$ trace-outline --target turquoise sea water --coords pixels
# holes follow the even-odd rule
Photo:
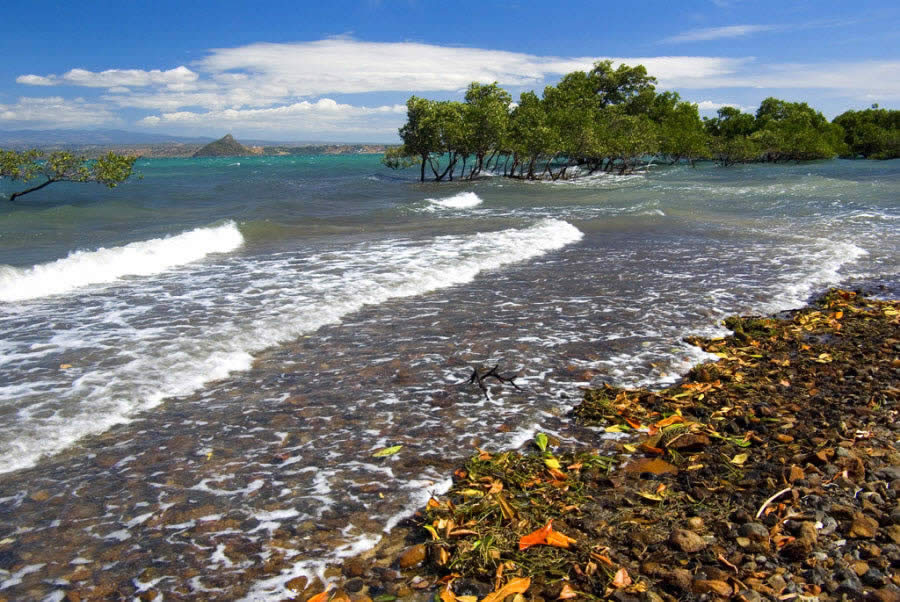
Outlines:
[[[900,162],[837,161],[792,165],[657,167],[636,176],[583,178],[567,183],[527,183],[492,177],[470,183],[419,184],[413,172],[395,173],[381,167],[377,156],[140,160],[142,176],[112,191],[88,185],[55,185],[0,210],[0,542],[0,594],[59,597],[74,566],[100,567],[130,595],[144,587],[136,576],[151,560],[161,576],[152,587],[213,598],[277,598],[292,575],[320,573],[324,564],[372,546],[382,531],[445,485],[449,468],[467,454],[474,439],[490,450],[520,445],[542,429],[573,445],[598,436],[572,427],[564,417],[585,384],[659,385],[670,382],[702,356],[678,341],[687,334],[716,332],[724,315],[794,308],[828,285],[866,281],[896,283],[900,257]],[[487,400],[462,385],[471,366],[499,362],[525,389],[497,391]],[[274,540],[291,542],[282,567],[251,581],[243,575],[272,555]],[[370,453],[392,443],[406,446],[399,455],[375,462]],[[128,550],[128,561],[102,560],[118,547]],[[252,550],[239,560],[228,552],[237,541]],[[190,568],[218,579],[186,576]]]

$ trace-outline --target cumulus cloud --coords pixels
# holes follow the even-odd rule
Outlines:
[[[168,70],[112,69],[99,72],[94,72],[82,69],[72,69],[60,76],[54,75],[41,76],[28,74],[20,76],[16,79],[17,83],[29,85],[67,85],[102,88],[139,87],[158,85],[177,88],[192,84],[199,78],[198,74],[183,66]]]
[[[105,125],[119,124],[122,120],[106,106],[88,102],[81,98],[67,99],[56,96],[44,98],[22,97],[14,104],[0,104],[0,125],[7,127],[13,126],[19,128],[59,128],[66,129]]]
[[[231,48],[212,49],[197,63],[168,69],[112,69],[96,72],[75,68],[61,75],[20,75],[16,82],[32,86],[79,86],[100,90],[100,105],[68,101],[83,121],[106,115],[112,121],[119,110],[128,109],[152,114],[138,124],[157,127],[180,125],[215,130],[244,123],[257,130],[278,133],[303,131],[299,124],[317,122],[328,131],[361,131],[361,127],[394,132],[402,120],[402,107],[370,107],[337,103],[326,96],[371,93],[460,95],[470,82],[497,83],[508,88],[540,89],[567,72],[590,69],[595,61],[606,58],[617,64],[643,64],[664,90],[769,89],[774,96],[791,89],[820,90],[836,97],[884,100],[900,99],[900,61],[871,61],[839,63],[776,64],[759,62],[752,57],[678,56],[624,57],[580,57],[544,56],[498,50],[443,46],[409,42],[387,43],[336,38],[294,43],[259,43]],[[752,34],[778,26],[742,25],[685,32],[675,38],[708,39]],[[73,113],[60,109],[56,120],[67,120]]]
[[[394,132],[402,124],[406,110],[405,105],[387,105],[375,107],[356,106],[337,102],[329,98],[322,98],[315,102],[303,101],[279,107],[259,109],[228,109],[204,112],[178,111],[144,118],[139,124],[150,127],[177,126],[191,129],[220,128],[224,126],[234,129],[242,128],[246,131],[275,133],[287,130],[300,130],[324,132]]]

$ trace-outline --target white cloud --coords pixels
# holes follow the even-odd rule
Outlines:
[[[696,103],[700,111],[716,111],[721,108],[726,107],[731,107],[736,108],[744,112],[748,112],[752,113],[756,111],[755,107],[750,107],[734,103],[721,103],[708,100],[704,100]]]
[[[134,109],[152,114],[138,123],[143,126],[204,128],[213,133],[226,125],[237,131],[241,125],[286,136],[318,127],[318,131],[389,131],[393,135],[403,119],[402,109],[339,104],[324,96],[341,94],[388,93],[457,96],[473,81],[488,83],[495,81],[508,88],[540,89],[571,70],[589,70],[597,59],[610,58],[616,64],[643,64],[659,82],[659,88],[679,90],[757,89],[776,96],[787,90],[821,91],[821,95],[881,102],[900,98],[900,61],[867,61],[852,63],[806,63],[778,64],[757,62],[753,57],[738,58],[706,56],[591,57],[542,56],[497,50],[442,46],[410,42],[393,43],[365,42],[347,38],[335,38],[311,42],[255,44],[212,50],[199,62],[170,69],[112,69],[96,72],[75,68],[61,75],[20,75],[16,82],[30,86],[73,85],[104,89],[100,96],[102,104],[46,99],[50,104],[64,102],[73,108],[44,113],[62,123],[78,120],[99,125],[104,114],[111,123],[120,109]],[[778,26],[744,25],[693,31],[694,39],[713,36],[742,35]],[[30,105],[5,107],[7,115],[43,110],[30,99]],[[716,92],[698,92],[703,96],[724,97]],[[741,99],[729,94],[727,98],[750,102],[745,93]],[[397,97],[374,102],[394,102]]]
[[[99,72],[94,72],[82,69],[72,69],[61,76],[53,75],[42,76],[34,75],[23,75],[16,78],[17,83],[31,85],[67,85],[102,88],[139,87],[162,85],[175,89],[189,85],[197,80],[199,75],[186,67],[180,66],[176,68],[164,71],[156,69],[147,71],[136,69],[112,69]]]
[[[58,128],[67,129],[92,126],[119,124],[122,120],[105,106],[88,102],[81,98],[67,99],[58,96],[45,98],[21,97],[16,104],[0,105],[0,124],[5,127],[30,128]]]
[[[28,85],[43,86],[50,86],[55,85],[55,81],[52,77],[46,77],[35,75],[21,75],[16,78],[17,83]]]
[[[687,31],[682,33],[662,40],[662,42],[676,43],[745,37],[755,33],[780,30],[782,27],[775,25],[734,25],[728,26],[696,29]]]
[[[204,112],[178,111],[144,118],[139,124],[150,127],[176,126],[198,130],[224,128],[256,132],[282,133],[286,131],[353,132],[394,133],[404,120],[407,107],[403,105],[387,105],[375,107],[356,106],[337,102],[329,98],[323,98],[315,102],[303,101],[279,107],[259,109],[227,109]]]

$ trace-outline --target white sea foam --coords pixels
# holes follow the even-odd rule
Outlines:
[[[484,202],[478,195],[473,192],[463,192],[450,197],[438,199],[431,198],[425,199],[434,206],[447,209],[466,209],[475,207],[480,205]]]
[[[584,235],[567,221],[543,220],[530,227],[462,236],[443,236],[426,241],[390,240],[344,249],[339,253],[304,255],[291,252],[261,257],[225,256],[221,260],[122,284],[113,294],[72,297],[64,322],[59,320],[60,306],[58,299],[33,304],[26,317],[0,314],[0,331],[17,333],[23,343],[10,351],[20,359],[0,363],[0,407],[16,407],[17,420],[0,427],[0,473],[35,465],[41,456],[58,452],[85,435],[99,433],[159,404],[165,398],[190,394],[206,383],[250,367],[255,352],[336,322],[360,308],[471,281],[481,272],[539,256],[577,241]],[[34,340],[44,340],[53,346],[49,356],[22,357],[21,351]],[[221,491],[222,495],[245,492]]]
[[[130,243],[119,247],[101,248],[91,251],[75,250],[65,258],[24,269],[0,265],[0,301],[18,301],[65,293],[88,285],[112,282],[126,276],[144,276],[157,274],[178,266],[201,259],[212,253],[230,252],[243,244],[243,238],[234,222],[228,222],[220,226],[199,228],[173,236]]]

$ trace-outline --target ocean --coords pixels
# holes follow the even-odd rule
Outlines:
[[[170,597],[279,599],[292,593],[283,585],[294,576],[324,576],[326,567],[374,546],[383,533],[448,486],[452,469],[476,449],[516,449],[543,431],[570,447],[594,445],[603,434],[573,425],[567,416],[587,385],[665,386],[705,357],[681,338],[722,333],[721,319],[733,313],[770,313],[797,307],[831,284],[883,283],[895,290],[900,263],[900,162],[844,161],[728,167],[657,166],[636,175],[582,177],[570,182],[521,182],[493,176],[473,182],[418,183],[416,170],[390,172],[375,155],[140,160],[135,167],[142,175],[111,191],[92,185],[57,184],[0,209],[0,597],[61,600],[69,589],[90,588],[131,596],[152,589]],[[467,381],[472,369],[496,365],[522,388],[495,387],[487,397]],[[394,444],[404,446],[391,457],[372,457],[375,451]]]

